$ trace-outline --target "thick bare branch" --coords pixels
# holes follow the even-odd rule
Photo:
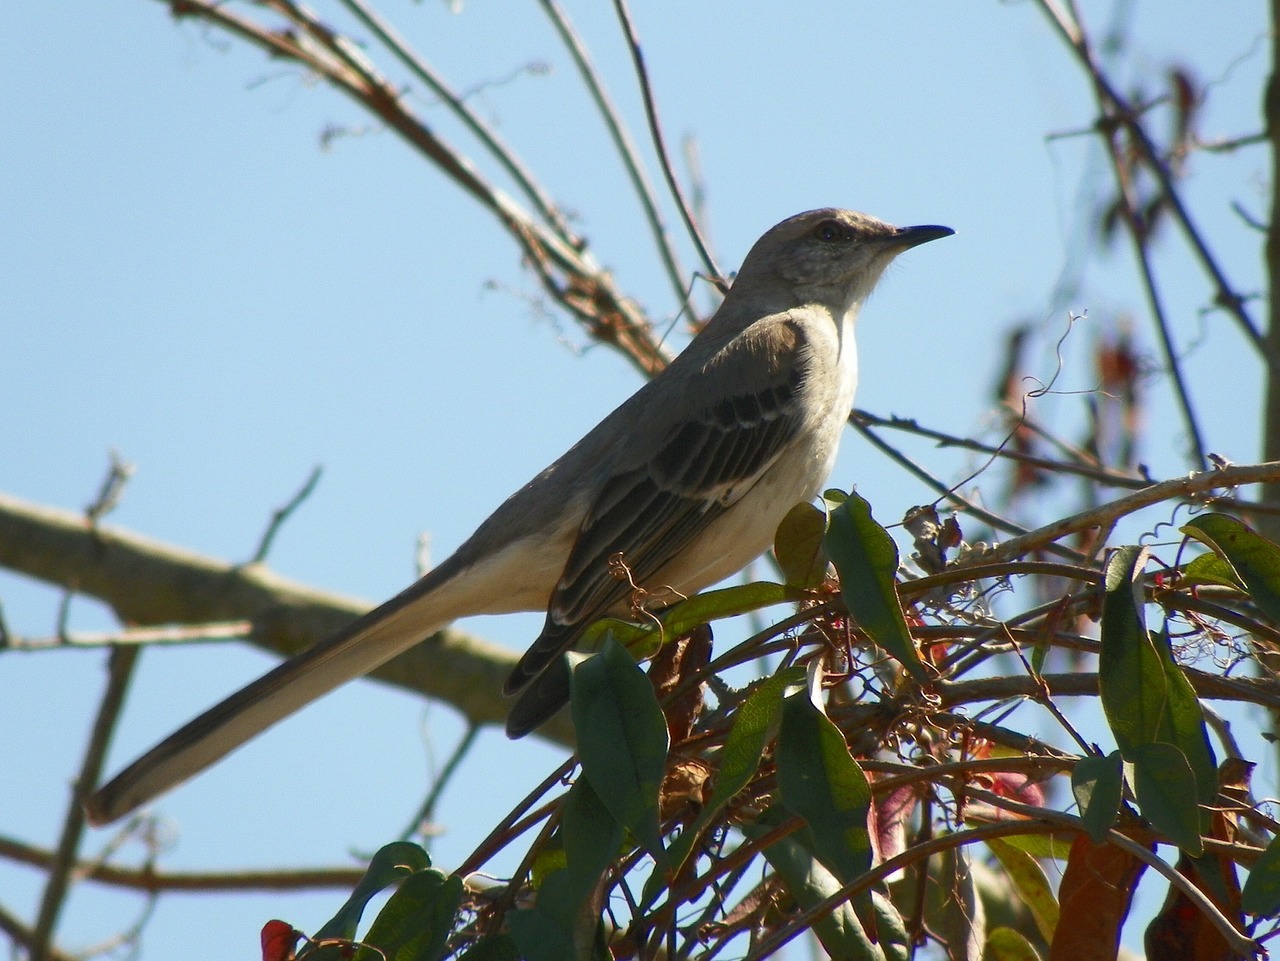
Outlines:
[[[110,526],[89,527],[84,516],[0,495],[0,567],[98,598],[110,606],[124,623],[142,625],[245,620],[252,621],[251,643],[275,653],[290,656],[346,625],[372,607],[365,602],[326,592],[283,578],[259,564],[233,565]],[[370,675],[376,679],[450,704],[474,724],[503,724],[507,708],[498,692],[515,662],[514,652],[451,628],[437,633],[412,650],[389,662]],[[550,739],[570,743],[570,724],[566,718],[540,731]]]

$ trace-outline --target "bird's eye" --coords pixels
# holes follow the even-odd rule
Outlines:
[[[845,239],[845,233],[840,224],[834,221],[829,220],[820,223],[816,229],[816,234],[818,238],[824,242],[832,243],[841,241]]]

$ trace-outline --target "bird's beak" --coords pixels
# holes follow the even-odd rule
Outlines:
[[[954,230],[948,227],[937,225],[920,225],[899,228],[895,233],[886,238],[886,244],[897,253],[919,245],[954,234]]]

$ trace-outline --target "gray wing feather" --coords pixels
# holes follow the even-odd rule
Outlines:
[[[522,658],[506,684],[508,694],[521,690],[574,642],[585,627],[625,601],[633,588],[610,572],[608,559],[619,554],[635,582],[641,586],[675,557],[713,521],[749,490],[804,428],[805,414],[801,395],[807,374],[803,331],[795,324],[781,323],[776,334],[785,351],[756,351],[753,355],[727,359],[743,375],[717,395],[708,396],[677,424],[667,425],[660,448],[646,460],[615,474],[604,484],[585,517],[551,601],[544,630]]]

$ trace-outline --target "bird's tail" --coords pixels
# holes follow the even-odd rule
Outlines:
[[[109,824],[199,773],[262,732],[342,684],[364,674],[410,648],[448,623],[455,612],[440,610],[442,603],[434,602],[435,579],[430,575],[353,623],[349,628],[293,657],[180,728],[117,775],[88,799],[85,806],[90,824]]]
[[[518,739],[530,733],[552,717],[570,700],[570,668],[565,654],[560,653],[547,663],[540,673],[521,688],[517,700],[510,710],[506,723],[506,733],[509,738]]]

